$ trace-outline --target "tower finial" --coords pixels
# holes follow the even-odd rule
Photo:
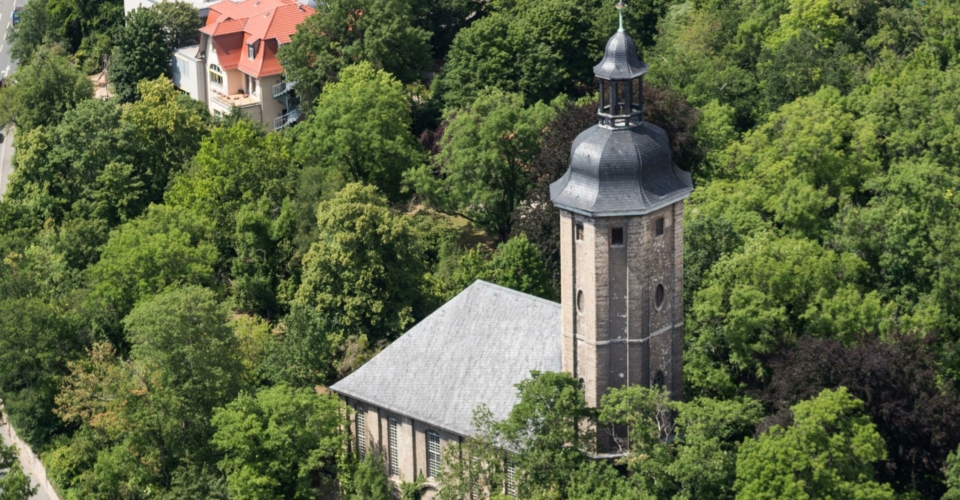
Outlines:
[[[626,6],[622,0],[618,0],[618,2],[615,7],[617,8],[619,15],[619,32],[624,32],[623,23],[623,10]]]

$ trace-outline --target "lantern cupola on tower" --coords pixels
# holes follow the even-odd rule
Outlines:
[[[626,6],[620,1],[616,7],[621,10],[620,28],[607,42],[603,60],[593,68],[599,84],[599,123],[581,133],[572,144],[570,168],[565,175],[551,185],[551,199],[558,208],[591,216],[642,215],[685,198],[692,192],[692,176],[673,164],[668,136],[662,128],[644,121],[643,77],[648,71],[648,65],[639,59],[636,43],[623,29],[622,9]]]

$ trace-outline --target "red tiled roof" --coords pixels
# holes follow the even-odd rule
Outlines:
[[[289,43],[298,25],[315,12],[314,8],[299,4],[294,0],[246,0],[236,3],[231,0],[225,0],[211,6],[206,25],[200,31],[212,37],[223,69],[238,69],[257,78],[279,74],[283,71],[276,57],[278,43]],[[247,45],[259,43],[254,61],[247,58]]]

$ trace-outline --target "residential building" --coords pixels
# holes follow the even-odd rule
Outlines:
[[[315,12],[315,8],[290,0],[245,0],[238,2],[225,0],[210,6],[205,26],[201,30],[200,48],[206,65],[207,101],[211,113],[218,115],[229,114],[234,106],[247,114],[255,121],[264,124],[267,130],[280,129],[292,124],[299,118],[298,102],[292,90],[295,83],[285,81],[283,69],[277,57],[280,44],[289,43],[298,25]]]
[[[551,186],[551,200],[559,210],[561,254],[561,299],[559,304],[479,281],[445,304],[352,374],[330,387],[356,412],[351,425],[352,447],[360,455],[376,449],[385,460],[385,469],[394,482],[412,481],[422,473],[427,479],[427,499],[439,491],[437,458],[442,450],[475,433],[471,420],[478,405],[486,405],[496,420],[505,419],[516,402],[516,385],[534,371],[566,371],[581,381],[588,405],[596,406],[608,390],[633,385],[665,387],[674,398],[683,398],[682,349],[683,202],[693,190],[691,175],[674,165],[667,134],[660,128],[643,120],[642,80],[649,67],[639,59],[635,42],[623,31],[622,27],[607,43],[603,60],[594,69],[601,93],[597,124],[582,132],[573,143],[569,170]],[[597,429],[597,452],[608,457],[630,444],[623,429]],[[500,493],[512,494],[516,487],[509,475]]]

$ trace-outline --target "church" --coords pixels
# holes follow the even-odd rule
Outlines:
[[[579,134],[572,145],[569,170],[551,185],[551,200],[559,212],[561,248],[561,300],[559,304],[479,280],[422,321],[355,372],[330,387],[354,410],[351,423],[351,448],[361,457],[374,450],[382,451],[388,475],[395,482],[413,481],[421,474],[427,479],[426,499],[437,493],[442,451],[473,434],[472,417],[478,406],[485,404],[497,420],[505,419],[517,401],[515,386],[535,370],[571,373],[583,386],[587,403],[594,408],[609,389],[635,385],[665,387],[674,399],[682,399],[683,296],[683,202],[693,190],[691,175],[674,165],[665,130],[643,121],[642,80],[649,67],[639,59],[636,43],[625,31],[621,28],[607,41],[604,57],[594,68],[599,87],[598,123]],[[598,435],[598,451],[612,451],[624,436]]]

